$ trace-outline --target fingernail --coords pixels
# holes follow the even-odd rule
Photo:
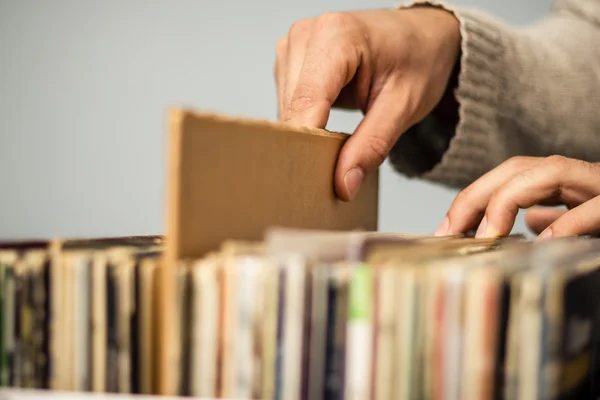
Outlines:
[[[350,200],[354,198],[359,189],[364,177],[364,174],[361,168],[355,167],[346,173],[344,180],[344,184],[346,188],[346,191]]]
[[[492,238],[496,238],[502,236],[498,230],[488,225],[487,224],[485,232],[483,236],[483,237]]]
[[[476,232],[476,233],[475,237],[478,238],[484,237],[486,233],[487,225],[487,218],[488,217],[484,216]]]
[[[446,216],[434,234],[434,236],[444,236],[448,230],[450,225],[448,216]]]
[[[551,239],[553,235],[552,229],[549,228],[542,232],[536,239],[541,241]]]

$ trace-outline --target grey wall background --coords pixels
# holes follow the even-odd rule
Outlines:
[[[276,119],[276,93],[272,74],[275,43],[296,19],[315,16],[324,12],[394,6],[399,2],[387,0],[298,0],[210,1],[206,0],[154,1],[66,1],[0,0],[0,237],[5,238],[23,237],[119,235],[163,233],[164,215],[165,111],[171,105],[183,105],[237,115],[270,119]],[[392,172],[386,163],[381,175],[380,230],[429,233],[435,230],[456,192],[422,182],[408,180]],[[462,0],[454,3],[479,7],[513,24],[524,24],[533,21],[548,10],[551,0]],[[360,114],[334,112],[328,128],[349,132],[358,124]],[[521,215],[514,231],[525,230]]]

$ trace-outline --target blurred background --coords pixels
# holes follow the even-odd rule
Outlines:
[[[105,1],[66,1],[0,0],[0,238],[24,238],[58,236],[108,236],[164,233],[165,149],[166,112],[168,107],[181,105],[240,116],[269,119],[276,119],[276,95],[273,71],[276,43],[296,20],[327,12],[396,6],[399,2],[383,0],[297,0],[209,1],[205,0]],[[379,230],[430,234],[437,228],[456,193],[445,188],[405,178],[393,172],[387,164],[381,168]],[[550,7],[550,0],[457,0],[452,3],[480,8],[516,26],[527,24],[544,15]],[[351,133],[361,118],[361,114],[335,111],[327,128]],[[522,212],[514,231],[525,232]]]

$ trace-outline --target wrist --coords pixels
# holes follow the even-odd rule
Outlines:
[[[397,8],[399,12],[410,15],[410,18],[416,22],[418,27],[425,31],[427,39],[435,41],[438,45],[443,47],[450,56],[450,71],[454,70],[460,59],[461,39],[461,28],[459,20],[453,11],[439,4],[425,1],[417,1],[417,2]]]
[[[445,76],[445,84],[442,97],[431,113],[446,126],[455,126],[458,122],[458,109],[459,105],[455,95],[458,84],[458,77],[460,72],[461,46],[462,39],[460,22],[454,12],[437,3],[419,0],[411,4],[398,8],[399,12],[404,13],[412,20],[422,33],[423,41],[429,49],[429,58],[434,65],[432,73],[439,73]]]

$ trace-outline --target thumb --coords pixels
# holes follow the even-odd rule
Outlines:
[[[539,234],[543,231],[560,217],[567,212],[567,210],[548,208],[535,207],[537,208],[532,208],[527,211],[525,217],[525,221],[527,225],[534,233]]]
[[[551,224],[538,236],[538,240],[547,239],[558,237],[584,235],[592,234],[597,235],[600,230],[600,196],[597,196],[564,213]]]
[[[336,193],[341,200],[348,201],[355,197],[362,184],[367,176],[377,170],[387,157],[392,148],[400,136],[409,126],[407,121],[411,118],[407,113],[406,98],[399,98],[400,90],[396,88],[385,88],[378,96],[353,134],[344,145],[340,154],[336,169],[335,182]]]

